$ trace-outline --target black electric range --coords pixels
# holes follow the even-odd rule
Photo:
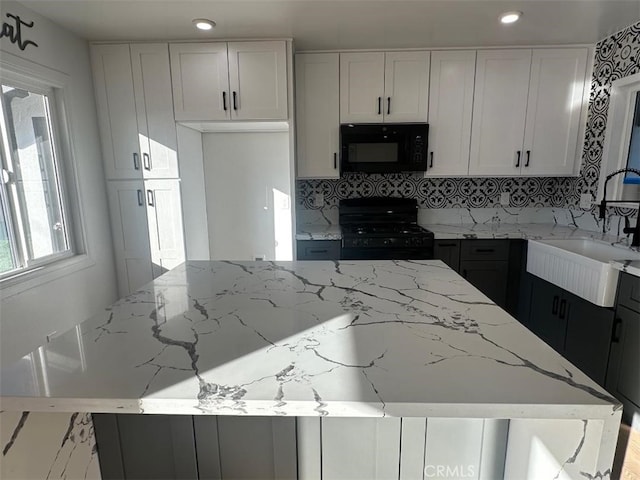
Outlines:
[[[432,232],[417,225],[417,214],[418,208],[416,199],[374,197],[341,200],[339,207],[339,221],[342,233],[342,239],[341,258],[346,260],[365,259],[395,259],[399,260],[414,259],[433,259],[433,252],[434,236]]]

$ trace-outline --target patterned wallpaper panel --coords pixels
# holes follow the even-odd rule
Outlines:
[[[338,180],[298,180],[296,191],[297,204],[303,208],[314,209],[313,201],[315,194],[324,194],[325,208],[336,208],[340,199],[368,196],[416,197],[421,208],[487,208],[499,205],[501,191],[510,192],[510,207],[577,207],[581,193],[590,193],[596,199],[606,124],[606,118],[612,81],[640,71],[640,22],[629,27],[597,43],[587,120],[587,129],[585,137],[580,176],[563,178],[536,178],[530,177],[498,178],[424,178],[415,174],[348,174]]]

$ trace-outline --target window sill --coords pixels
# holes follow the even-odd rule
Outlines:
[[[86,254],[80,254],[42,267],[38,269],[0,281],[0,299],[3,300],[31,289],[95,265],[95,261]]]

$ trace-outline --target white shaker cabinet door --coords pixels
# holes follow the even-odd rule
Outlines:
[[[240,120],[283,120],[288,119],[286,41],[261,41],[259,42],[228,42],[229,77],[231,96],[231,117]]]
[[[126,296],[153,279],[151,265],[151,260],[145,203],[144,186],[142,181],[131,180],[123,181],[108,181],[108,187],[109,207],[117,267],[119,295]]]
[[[297,174],[297,178],[339,178],[339,155],[340,151],[339,138],[339,54],[335,53],[312,54],[296,54],[296,74]]]
[[[476,56],[476,51],[436,51],[431,53],[431,72],[429,96],[429,117],[428,166],[425,176],[464,176],[468,174],[474,87]]]
[[[516,176],[520,174],[523,158],[522,147],[523,143],[531,58],[531,49],[495,50],[478,51],[477,56],[475,89],[470,154],[469,175],[477,175]]]
[[[384,122],[392,123],[409,122],[427,122],[427,116],[429,85],[429,72],[430,52],[422,51],[413,52],[385,52],[385,80],[383,106]]]
[[[385,65],[385,52],[368,52],[364,53],[340,53],[340,123],[383,123],[383,116],[384,77]]]
[[[144,182],[145,192],[145,201],[147,206],[148,232],[151,254],[153,274],[154,278],[179,265],[185,261],[185,255],[180,186],[180,180],[148,180]]]
[[[570,175],[575,173],[576,158],[581,152],[581,145],[579,137],[585,85],[585,79],[588,48],[567,48],[565,49],[537,49],[533,50],[524,142],[524,161],[522,171],[522,175]]]
[[[227,54],[227,45],[224,41],[214,43],[188,43],[170,44],[171,76],[172,80],[175,121],[204,121],[229,120],[231,107],[229,95],[229,78]]]
[[[131,44],[131,55],[137,116],[138,136],[142,158],[142,169],[144,178],[175,178],[179,177],[178,168],[176,129],[173,113],[172,91],[168,48],[168,44]]]
[[[103,157],[105,164],[105,174],[108,179],[129,179],[141,177],[141,160],[138,142],[136,109],[130,52],[127,44],[118,45],[91,45],[91,53],[94,81]]]
[[[336,480],[358,479],[381,480],[395,480],[399,478],[400,472],[400,439],[401,435],[400,418],[322,418],[322,433],[321,437],[322,459],[322,478]]]

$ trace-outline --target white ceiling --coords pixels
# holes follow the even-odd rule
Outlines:
[[[550,0],[336,0],[134,0],[22,0],[23,4],[89,40],[155,40],[284,37],[294,37],[296,50],[371,48],[439,47],[519,45],[541,45],[583,43],[592,44],[640,19],[640,0]],[[204,16],[217,22],[219,26],[211,33],[198,32],[191,26],[191,19]],[[500,25],[498,15],[508,10],[521,10],[524,14],[520,22],[507,26]]]

